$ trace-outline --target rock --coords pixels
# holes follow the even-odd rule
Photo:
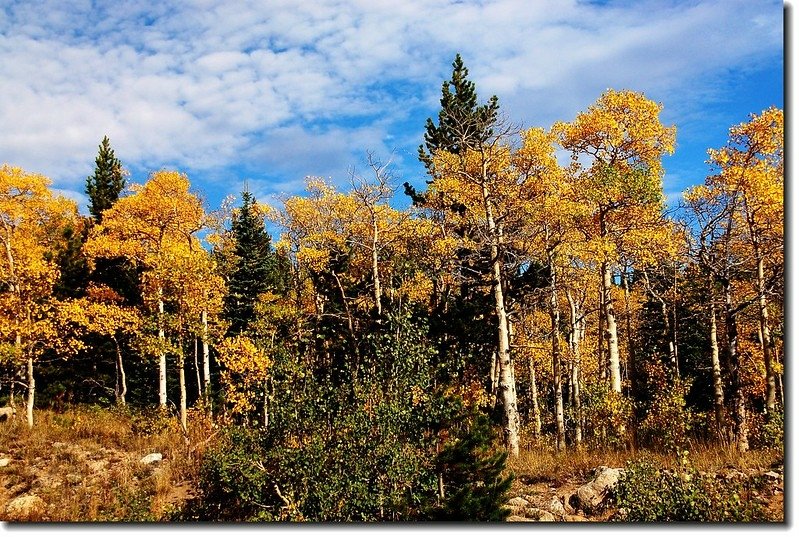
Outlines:
[[[5,467],[9,465],[11,461],[11,459],[9,458],[4,458],[0,459],[0,467]]]
[[[528,508],[525,510],[525,514],[527,517],[536,521],[545,522],[555,522],[555,516],[551,513],[545,510],[537,508]]]
[[[529,504],[529,501],[521,497],[514,497],[507,501],[503,507],[509,509],[512,515],[521,515]]]
[[[577,505],[573,506],[581,509],[587,513],[593,512],[609,498],[623,473],[623,469],[617,468],[610,468],[602,466],[597,469],[596,476],[592,481],[580,487],[577,492]],[[571,503],[573,498],[569,498]]]
[[[768,471],[763,474],[763,477],[771,481],[778,481],[781,479],[781,475],[779,473],[772,471]],[[1,463],[0,466],[2,465]]]
[[[45,502],[39,496],[31,494],[18,497],[14,499],[6,506],[5,517],[6,520],[22,521],[29,520],[38,520],[45,511],[47,506]]]
[[[563,507],[566,514],[576,514],[576,509],[571,504],[569,499],[573,496],[577,497],[572,493],[565,493],[560,496],[559,499]]]
[[[163,459],[163,455],[160,453],[154,452],[156,453],[151,453],[143,457],[140,461],[143,464],[151,464],[155,462],[161,461]]]
[[[511,515],[505,520],[508,522],[534,522],[535,520],[523,517],[524,516],[515,515]]]
[[[95,461],[90,461],[88,464],[89,470],[93,473],[99,473],[103,471],[107,467],[108,462],[103,460],[99,460]]]
[[[553,497],[550,502],[547,510],[554,515],[561,518],[567,514],[564,506],[560,499]]]

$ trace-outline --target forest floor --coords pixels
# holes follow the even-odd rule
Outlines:
[[[156,416],[134,418],[125,411],[93,408],[60,412],[36,411],[36,427],[29,429],[22,418],[0,424],[0,521],[149,521],[166,520],[187,500],[193,497],[203,449],[212,443],[217,429],[201,416],[193,416],[188,442],[172,420]],[[569,500],[580,487],[591,481],[599,467],[621,468],[628,461],[644,455],[658,458],[666,469],[675,465],[674,456],[658,455],[648,452],[591,450],[557,452],[544,445],[530,446],[507,465],[515,477],[509,496],[516,505],[511,521],[546,520],[560,522],[603,522],[613,520],[618,511],[611,506],[588,512],[569,506]],[[784,521],[784,486],[781,454],[776,451],[754,451],[743,455],[720,447],[696,446],[692,453],[692,462],[701,470],[720,474],[759,475],[777,469],[779,480],[771,482],[762,495],[769,521]]]
[[[601,468],[624,468],[631,461],[645,459],[653,461],[668,471],[678,471],[677,455],[658,453],[647,450],[569,450],[558,452],[551,448],[539,444],[528,446],[517,459],[509,461],[508,467],[516,475],[509,493],[511,507],[515,521],[545,520],[559,522],[606,522],[618,520],[618,510],[608,501],[593,511],[584,511],[578,506],[569,506],[575,503],[575,495],[580,488],[591,482]],[[728,447],[718,445],[694,444],[689,449],[689,459],[696,470],[721,480],[742,482],[754,479],[763,484],[754,492],[754,500],[763,505],[767,522],[784,522],[784,477],[783,456],[780,450],[755,450],[742,454]]]

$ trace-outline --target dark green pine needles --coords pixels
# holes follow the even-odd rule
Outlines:
[[[225,300],[224,316],[230,322],[229,335],[236,335],[246,330],[249,324],[255,317],[255,305],[260,295],[269,290],[279,291],[278,265],[276,256],[271,246],[271,238],[264,226],[263,218],[258,214],[255,198],[248,192],[243,192],[243,205],[233,218],[232,229],[234,240],[235,266],[228,283],[228,294]]]
[[[120,192],[125,188],[125,179],[121,163],[115,156],[108,137],[104,136],[99,148],[94,175],[88,177],[86,181],[86,192],[89,198],[89,211],[98,224],[102,219],[102,212],[110,207],[118,200]]]

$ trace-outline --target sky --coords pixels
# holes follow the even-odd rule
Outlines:
[[[135,184],[145,182],[149,173],[164,168],[184,171],[210,210],[247,187],[262,202],[277,203],[276,197],[302,193],[306,176],[319,176],[345,188],[351,173],[366,173],[366,153],[391,164],[395,181],[424,186],[424,170],[416,158],[427,117],[437,117],[442,82],[450,77],[454,55],[460,52],[482,102],[497,94],[503,116],[520,127],[550,127],[554,121],[570,121],[609,88],[634,90],[663,105],[662,123],[677,126],[677,152],[665,160],[664,192],[672,205],[689,185],[701,183],[708,172],[706,149],[725,145],[730,127],[771,106],[783,107],[783,3],[769,0],[641,0],[637,1],[535,0],[176,0],[107,1],[103,0],[0,0],[0,161],[51,177],[55,190],[76,200],[86,214],[85,180],[93,171],[99,143],[105,134]]]

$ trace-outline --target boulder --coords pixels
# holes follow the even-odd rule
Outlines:
[[[6,507],[5,516],[5,520],[14,521],[22,521],[39,520],[46,510],[47,505],[38,495],[31,494],[18,497],[12,500]]]
[[[511,515],[505,520],[508,522],[534,522],[534,520],[517,515]]]
[[[547,507],[548,511],[557,517],[563,518],[563,516],[567,514],[564,506],[560,499],[556,497],[553,497]]]
[[[529,501],[521,497],[514,497],[507,501],[503,507],[509,509],[512,515],[520,515],[524,513],[525,508],[529,505]]]
[[[576,495],[577,502],[577,507],[588,513],[595,511],[611,496],[619,480],[623,474],[623,469],[617,468],[610,468],[602,466],[596,469],[595,477],[592,481],[584,485],[579,488]]]
[[[143,464],[148,465],[157,462],[161,461],[163,458],[163,454],[156,452],[155,453],[151,453],[143,457],[140,461]]]
[[[525,511],[525,516],[533,520],[543,522],[556,522],[555,516],[551,513],[545,510],[537,508],[527,508]]]

